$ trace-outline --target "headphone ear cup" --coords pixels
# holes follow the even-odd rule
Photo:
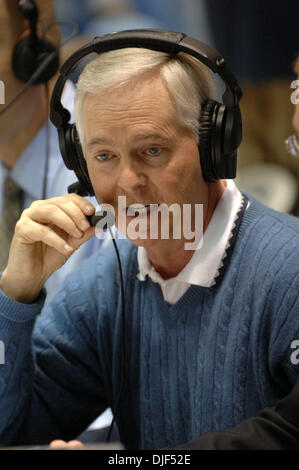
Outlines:
[[[215,125],[217,130],[216,132],[215,145],[218,145],[219,151],[215,150],[215,167],[220,179],[221,178],[232,179],[236,177],[237,163],[237,151],[242,139],[242,121],[239,106],[233,107],[228,107],[222,104],[217,116]]]
[[[208,182],[213,182],[219,179],[215,172],[214,163],[214,155],[215,151],[214,144],[214,120],[215,110],[221,105],[213,100],[207,100],[202,104],[200,120],[199,137],[199,148],[200,158],[203,175],[204,180]]]
[[[225,154],[229,154],[235,152],[239,146],[241,142],[242,138],[242,121],[241,114],[239,106],[232,108],[226,108],[227,112],[224,131],[224,141],[223,146]]]
[[[28,36],[17,43],[14,49],[12,62],[12,66],[15,76],[21,81],[25,83],[28,82],[36,71],[49,55],[52,54],[53,58],[32,84],[36,85],[48,82],[56,73],[59,67],[59,58],[57,48],[44,38],[38,38],[33,41],[31,36]]]
[[[88,171],[76,128],[75,124],[68,124],[66,127],[58,129],[60,150],[65,164],[68,169],[74,171],[84,191],[80,194],[93,196],[94,192],[88,173]]]
[[[60,150],[62,156],[65,164],[66,166],[69,170],[73,170],[73,161],[75,157],[73,156],[75,151],[72,147],[71,133],[70,131],[71,125],[67,125],[66,127],[58,129],[58,133]]]
[[[214,100],[208,100],[203,103],[200,121],[200,128],[199,132],[200,140],[200,146],[199,148],[202,168],[204,179],[209,182],[214,182],[220,179],[228,179],[235,178],[236,174],[237,160],[237,151],[242,139],[242,121],[239,106],[233,107],[228,107]]]

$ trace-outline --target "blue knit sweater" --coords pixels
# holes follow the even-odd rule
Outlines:
[[[264,407],[272,405],[288,392],[299,375],[299,365],[292,363],[292,342],[299,339],[298,267],[299,263],[299,219],[271,211],[251,198],[251,204],[244,214],[222,274],[213,288],[191,286],[176,304],[170,305],[164,301],[159,286],[148,279],[142,283],[135,278],[138,271],[136,247],[126,240],[119,243],[124,277],[126,300],[126,385],[119,408],[118,425],[122,441],[127,448],[152,449],[184,443],[206,432],[229,428],[251,416]],[[0,340],[5,344],[5,364],[0,366],[0,440],[2,444],[46,443],[55,438],[71,439],[78,435],[108,406],[115,408],[120,386],[122,341],[121,326],[121,298],[118,267],[113,246],[85,262],[80,270],[69,277],[55,299],[35,322],[44,300],[44,292],[35,304],[25,305],[11,300],[0,292]]]

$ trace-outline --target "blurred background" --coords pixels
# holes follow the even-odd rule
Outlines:
[[[299,179],[299,159],[288,154],[283,141],[292,133],[292,119],[293,107],[290,98],[292,92],[291,83],[296,77],[293,68],[294,61],[299,51],[299,8],[297,0],[288,0],[284,2],[276,0],[142,0],[55,0],[59,20],[74,21],[78,26],[78,35],[63,49],[63,56],[65,60],[72,52],[94,36],[125,29],[144,28],[156,28],[182,32],[201,40],[216,48],[224,57],[239,81],[243,91],[243,97],[240,104],[243,118],[243,139],[239,152],[237,183],[241,189],[249,192],[264,203],[274,209],[299,215],[298,183]],[[220,86],[216,83],[216,90]],[[76,73],[73,78],[76,82]]]

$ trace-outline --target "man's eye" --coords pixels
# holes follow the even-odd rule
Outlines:
[[[157,147],[152,147],[148,149],[147,148],[146,152],[148,155],[153,156],[159,155],[161,151],[161,148]]]
[[[96,157],[97,159],[101,161],[105,161],[109,160],[109,159],[111,155],[108,153],[99,153],[101,154],[97,154]]]

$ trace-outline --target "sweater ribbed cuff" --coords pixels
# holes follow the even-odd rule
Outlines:
[[[46,290],[44,287],[35,303],[30,304],[26,304],[18,302],[10,298],[0,289],[0,322],[4,320],[4,319],[19,323],[22,322],[32,321],[41,311],[45,302],[46,296]]]

